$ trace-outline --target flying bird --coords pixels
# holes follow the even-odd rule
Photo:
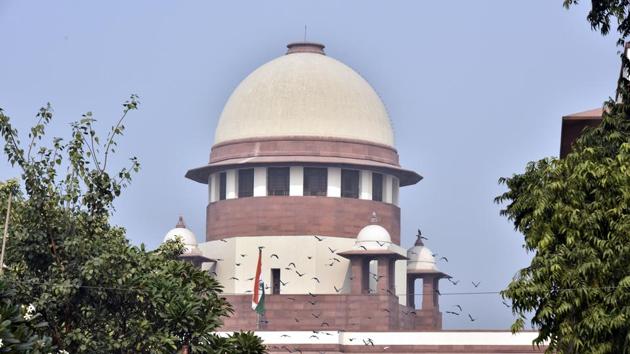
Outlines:
[[[317,240],[321,242],[322,241],[325,239],[321,237],[319,237],[316,235],[313,236],[317,239]]]
[[[334,290],[338,293],[342,290],[343,286],[341,289],[336,288],[336,286],[333,286]]]
[[[390,313],[392,312],[388,309],[384,309],[382,310],[388,313]]]
[[[313,313],[310,314],[314,317],[314,318],[319,319],[321,315],[321,313],[317,315]]]
[[[293,262],[289,263],[288,266],[294,265],[292,266],[295,268],[296,268],[296,264]]]
[[[228,241],[224,239],[220,239],[219,241],[226,243],[228,242]]]
[[[255,280],[254,279],[254,277],[250,277],[252,278],[248,278],[247,281]]]
[[[239,255],[243,258],[246,257],[246,254],[241,254]]]
[[[284,337],[289,338],[290,336],[286,334],[282,334],[284,335],[281,335],[281,337]]]
[[[386,244],[384,242],[376,241],[378,245],[382,247],[383,246]]]
[[[324,327],[322,326],[329,326],[327,327],[331,326],[326,322],[322,322],[320,326]]]
[[[310,336],[309,339],[312,338],[319,339],[319,337],[313,334],[313,335]]]
[[[315,301],[309,301],[311,300],[307,301],[309,303],[313,306],[314,306],[318,303]]]
[[[473,318],[469,313],[468,316],[471,322],[473,322],[477,319]]]
[[[312,256],[307,256],[307,259],[311,260],[312,258]]]
[[[290,297],[286,298],[292,301],[296,301],[296,299],[292,297]]]
[[[300,272],[296,270],[296,272],[295,270],[296,274],[300,277],[302,277],[307,273],[300,273]]]
[[[332,267],[334,265],[334,261],[330,263],[326,263],[327,266]]]
[[[508,308],[512,307],[507,303],[504,301],[501,302]]]
[[[333,258],[330,259],[334,261],[335,261],[340,263],[341,261],[337,258],[333,257]]]
[[[231,278],[228,279],[231,280],[237,280],[238,282],[239,279],[235,277],[231,277]]]
[[[286,286],[288,283],[289,282],[284,282],[280,280],[280,282],[282,286]]]
[[[274,253],[275,254],[271,254],[270,257],[270,258],[274,258],[275,257],[277,259],[279,259],[278,255]]]
[[[446,311],[447,314],[450,314],[459,316],[461,314],[453,311]]]
[[[235,263],[235,266],[239,266],[242,264],[240,263]]]
[[[213,276],[218,276],[216,272],[214,271],[211,272],[211,274],[215,275]]]
[[[453,306],[458,308],[460,312],[463,311],[462,307],[459,305],[455,305]]]
[[[307,293],[312,297],[316,297],[318,296],[310,292]]]
[[[480,284],[482,282],[477,282],[476,284],[473,280],[472,284],[472,286],[473,284],[476,289]]]
[[[338,250],[334,249],[333,249],[330,247],[327,248],[329,249],[331,253],[334,253]]]
[[[317,281],[317,283],[321,283],[319,279],[316,277],[314,277],[311,279]]]
[[[459,285],[457,284],[461,281],[457,280],[457,281],[450,279],[452,278],[447,278],[447,279],[450,283],[454,285]]]
[[[428,238],[423,236],[422,235],[421,230],[419,229],[417,229],[417,236],[421,238],[421,239],[428,240]]]
[[[359,247],[365,250],[366,250],[368,249],[364,246],[362,245]]]
[[[438,260],[443,260],[447,262],[448,262],[448,258],[443,256],[444,257],[442,257]]]
[[[372,339],[371,338],[367,338],[367,340],[364,339],[363,341],[365,345],[369,345],[374,346],[374,343]]]

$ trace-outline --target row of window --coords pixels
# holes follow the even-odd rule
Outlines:
[[[328,168],[303,167],[303,196],[326,196],[328,188]],[[267,195],[272,196],[288,196],[290,188],[290,167],[269,167],[267,170]],[[348,198],[359,198],[359,189],[360,183],[359,170],[341,169],[341,197]],[[237,194],[239,198],[254,196],[254,168],[238,170],[237,180],[238,182]],[[383,175],[379,173],[372,173],[372,200],[377,201],[383,201]],[[219,200],[226,199],[227,180],[226,171],[219,173]]]

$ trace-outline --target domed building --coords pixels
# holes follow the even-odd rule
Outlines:
[[[219,119],[208,163],[188,171],[185,177],[208,186],[205,241],[195,246],[208,261],[203,264],[224,287],[225,296],[235,309],[234,314],[224,320],[223,330],[310,331],[319,330],[368,332],[411,331],[435,331],[442,329],[442,316],[438,304],[438,281],[448,276],[438,270],[432,254],[419,237],[415,246],[408,250],[401,248],[401,221],[398,189],[417,184],[423,177],[400,166],[391,122],[384,104],[369,83],[353,69],[325,54],[323,45],[315,43],[292,43],[285,54],[259,67],[240,83],[226,103]],[[266,284],[265,315],[261,320],[251,308],[259,250],[262,250],[262,281]],[[415,294],[422,293],[421,309],[415,306]],[[416,279],[423,279],[422,289],[415,289]],[[318,342],[311,349],[328,350]],[[288,339],[274,337],[278,344]],[[342,351],[340,343],[332,349]],[[306,336],[303,341],[314,341]]]

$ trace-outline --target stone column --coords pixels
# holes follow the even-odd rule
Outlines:
[[[426,274],[422,276],[423,285],[422,298],[422,310],[425,311],[434,310],[436,306],[437,295],[435,291],[435,285],[436,281],[434,275]]]
[[[391,290],[391,285],[392,281],[390,269],[391,269],[391,262],[390,257],[386,256],[378,256],[377,259],[378,264],[377,271],[377,275],[378,279],[376,292],[379,294],[388,294],[387,290]]]
[[[365,285],[366,280],[364,268],[365,268],[365,262],[363,258],[355,256],[350,258],[351,274],[352,274],[351,285],[351,294],[355,295],[359,295],[364,293]]]
[[[434,302],[434,309],[436,312],[439,311],[439,293],[438,295],[439,287],[439,282],[440,278],[438,277],[434,277],[432,278],[433,286],[433,292],[434,298],[433,296]]]
[[[395,269],[396,261],[394,258],[390,258],[389,262],[389,289],[393,295],[396,295],[395,279],[396,279],[395,273]]]

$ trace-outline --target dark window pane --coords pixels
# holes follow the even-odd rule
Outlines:
[[[225,200],[226,198],[226,174],[227,173],[223,172],[219,174],[219,200]]]
[[[359,194],[359,171],[353,170],[345,170],[341,169],[341,197],[352,198],[358,198]]]
[[[327,192],[327,168],[304,168],[303,191],[303,195],[308,196],[326,196]]]
[[[271,196],[284,196],[289,195],[289,167],[283,167],[277,168],[268,168],[267,173],[267,194]]]
[[[281,290],[281,284],[280,269],[271,269],[272,274],[272,294],[280,294]]]
[[[253,197],[254,179],[254,169],[242,169],[238,171],[238,198],[245,197]]]
[[[372,200],[375,201],[382,201],[383,199],[383,175],[378,173],[372,173]]]

